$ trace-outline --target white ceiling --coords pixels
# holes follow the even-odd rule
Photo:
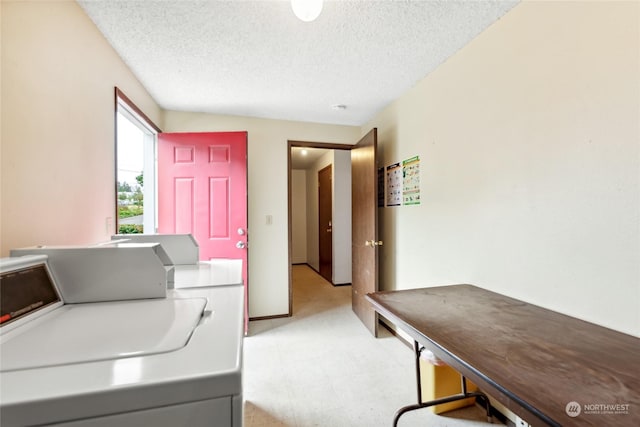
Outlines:
[[[295,18],[288,1],[103,0],[77,0],[81,6],[156,101],[164,109],[348,125],[362,125],[388,104],[414,85],[517,4],[517,0],[341,1],[326,1],[320,17],[309,24]],[[332,109],[337,104],[346,105],[346,110]]]

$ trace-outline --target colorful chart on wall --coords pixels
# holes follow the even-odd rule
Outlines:
[[[419,156],[415,156],[402,162],[402,173],[403,177],[402,190],[402,199],[404,205],[420,205],[420,161]]]
[[[386,203],[387,207],[394,206],[401,206],[402,202],[402,185],[403,181],[402,174],[402,168],[400,163],[395,163],[395,164],[387,166],[387,172]]]

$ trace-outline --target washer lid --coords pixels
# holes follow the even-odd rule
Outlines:
[[[191,298],[187,299],[161,299],[75,304],[65,305],[44,316],[10,332],[4,338],[0,349],[1,371],[6,371],[62,365],[137,356],[142,356],[175,351],[185,346],[203,314],[206,303],[206,298]]]
[[[214,286],[243,284],[242,271],[242,259],[213,259],[209,261],[201,261],[196,264],[188,265],[175,265],[174,280],[176,289],[185,288],[192,288]]]

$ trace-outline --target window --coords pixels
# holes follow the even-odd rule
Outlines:
[[[117,216],[116,232],[120,234],[142,233],[149,234],[155,233],[157,228],[156,180],[156,145],[158,129],[123,93],[116,88],[116,194]]]

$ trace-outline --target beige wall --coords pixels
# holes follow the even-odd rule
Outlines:
[[[115,200],[114,155],[114,85],[120,88],[153,120],[161,126],[159,108],[76,3],[71,1],[3,1],[1,5],[2,37],[1,72],[1,256],[8,256],[8,249],[39,244],[83,244],[106,240],[114,232]]]
[[[514,9],[360,130],[356,128],[192,113],[162,112],[74,1],[2,1],[1,192],[1,241],[3,257],[10,248],[29,245],[91,243],[106,239],[114,231],[104,223],[114,216],[113,86],[118,86],[165,131],[247,130],[249,135],[250,316],[278,315],[288,312],[287,217],[287,139],[351,144],[372,127],[378,126],[383,165],[418,154],[422,160],[422,206],[382,209],[381,285],[386,289],[469,282],[627,332],[640,334],[640,270],[639,97],[639,6],[637,2],[525,2]],[[266,215],[273,216],[273,225],[266,225]]]
[[[640,2],[523,2],[515,8],[361,129],[363,134],[375,125],[379,128],[380,152],[385,165],[416,155],[421,157],[422,204],[416,207],[382,208],[381,285],[387,290],[456,283],[471,283],[631,334],[640,335],[640,36]]]
[[[287,139],[342,143],[355,143],[359,132],[357,127],[321,125],[290,122],[162,111],[76,3],[72,1],[2,1],[2,5],[1,190],[1,233],[2,257],[12,248],[41,244],[57,245],[94,243],[108,239],[114,231],[115,201],[114,129],[114,85],[118,87],[164,131],[248,130],[249,134],[249,202],[251,302],[250,316],[268,316],[288,313],[287,212]],[[266,226],[265,215],[273,215],[273,225]]]
[[[287,314],[289,309],[288,266],[288,203],[287,176],[288,140],[352,144],[358,141],[359,127],[330,125],[195,113],[166,111],[164,117],[165,132],[246,130],[248,134],[249,252],[249,313],[251,317],[257,317]],[[266,225],[266,215],[272,215],[272,224]]]

